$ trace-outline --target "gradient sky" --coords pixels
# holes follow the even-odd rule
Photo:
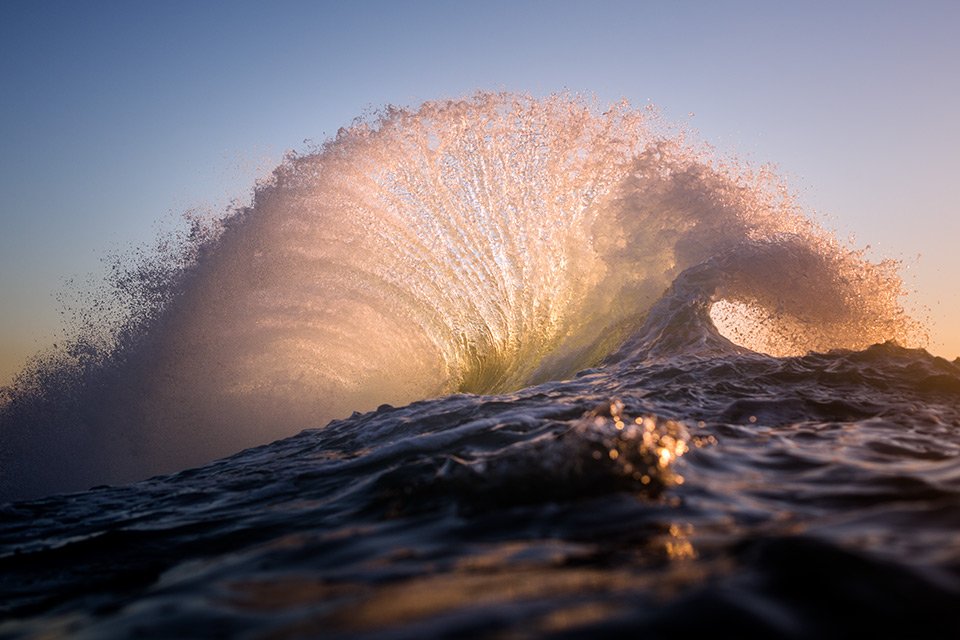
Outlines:
[[[651,100],[671,119],[696,129],[705,141],[756,164],[774,163],[808,209],[859,246],[871,245],[871,256],[901,258],[914,307],[925,307],[933,328],[930,351],[953,358],[960,353],[960,158],[960,2],[835,3],[721,2],[181,2],[4,0],[0,5],[0,384],[7,382],[28,356],[54,340],[59,324],[57,295],[68,278],[87,279],[108,253],[151,241],[161,223],[191,208],[222,210],[231,200],[248,201],[255,178],[266,174],[290,150],[305,150],[304,140],[322,141],[355,117],[385,104],[414,105],[429,99],[463,96],[479,89],[503,89],[542,94],[563,90],[595,94],[603,103],[625,98],[640,106]]]

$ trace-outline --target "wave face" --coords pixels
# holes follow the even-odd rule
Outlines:
[[[196,225],[166,253],[121,264],[90,305],[75,311],[79,328],[65,346],[41,357],[5,392],[0,415],[0,498],[17,498],[134,479],[193,465],[385,403],[400,404],[455,392],[502,393],[570,376],[591,367],[678,357],[744,353],[752,349],[778,357],[918,338],[918,328],[903,314],[895,263],[872,264],[806,218],[775,176],[716,158],[647,111],[619,104],[604,111],[579,98],[481,94],[467,100],[427,103],[414,110],[395,108],[345,129],[314,153],[289,157],[256,191],[253,204],[209,225]]]

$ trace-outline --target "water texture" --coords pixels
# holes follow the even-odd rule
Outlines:
[[[740,637],[847,637],[855,635],[956,637],[960,582],[960,434],[960,366],[922,351],[923,327],[905,315],[896,263],[872,263],[806,217],[774,174],[718,159],[647,109],[601,108],[576,97],[479,94],[470,99],[397,109],[355,123],[321,148],[289,159],[257,190],[253,205],[215,221],[200,222],[162,251],[121,263],[88,305],[74,310],[74,336],[33,363],[4,394],[0,408],[0,497],[14,501],[0,513],[0,637],[67,635],[82,637],[569,637],[644,632],[658,638],[723,630]],[[171,472],[136,484],[51,495]]]

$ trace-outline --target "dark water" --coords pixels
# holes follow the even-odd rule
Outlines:
[[[692,355],[609,364],[566,382],[552,382],[502,396],[456,395],[355,416],[203,467],[127,486],[9,505],[0,510],[0,601],[3,637],[385,637],[588,637],[628,633],[660,638],[719,632],[726,637],[958,637],[960,617],[960,366],[919,351],[881,344],[863,351],[780,359],[754,354]]]
[[[709,156],[648,113],[620,105],[601,112],[578,99],[479,94],[471,99],[389,110],[378,121],[354,124],[314,153],[289,159],[257,191],[252,205],[190,232],[156,257],[119,264],[88,305],[69,310],[75,331],[0,393],[0,638],[103,637],[401,638],[722,637],[960,637],[960,365],[896,344],[922,344],[922,327],[905,315],[896,263],[872,263],[809,220],[773,176]]]

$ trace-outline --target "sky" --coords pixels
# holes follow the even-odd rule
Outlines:
[[[952,358],[960,355],[960,179],[960,72],[960,2],[496,2],[346,2],[84,1],[4,0],[0,5],[0,384],[6,383],[32,354],[54,342],[61,323],[59,298],[70,280],[97,278],[110,254],[152,241],[159,229],[188,210],[221,211],[232,202],[247,203],[256,179],[267,175],[288,151],[305,150],[361,115],[386,104],[414,106],[426,100],[464,96],[483,89],[547,94],[561,90],[594,95],[603,103],[625,98],[639,107],[652,101],[671,120],[695,129],[702,140],[754,164],[773,163],[811,215],[868,250],[871,257],[901,259],[912,310],[931,323],[931,352]]]

